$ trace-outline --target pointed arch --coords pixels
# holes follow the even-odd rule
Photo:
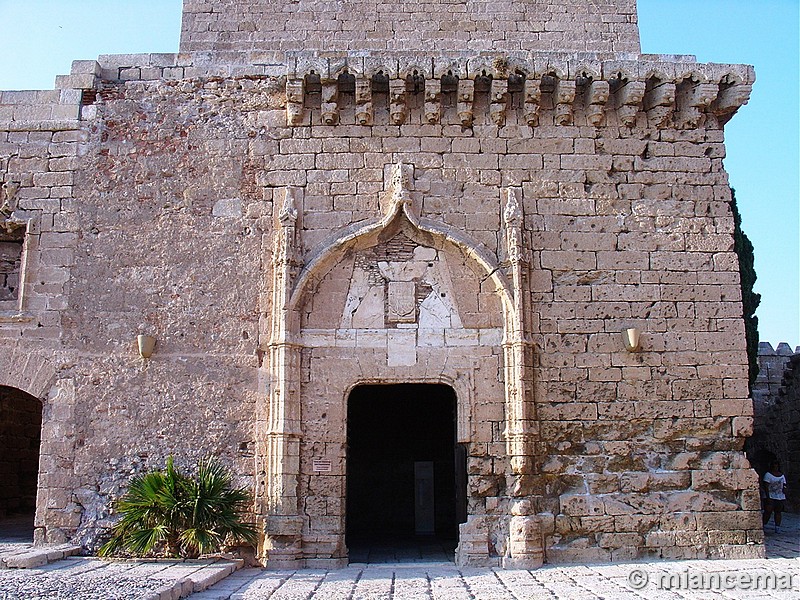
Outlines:
[[[288,312],[292,313],[300,307],[306,291],[325,276],[335,262],[350,248],[368,247],[378,242],[379,235],[400,220],[404,220],[419,232],[430,235],[442,242],[447,242],[457,247],[467,256],[473,259],[485,272],[487,278],[492,280],[501,299],[501,305],[507,318],[514,309],[514,293],[510,283],[492,253],[485,245],[474,240],[469,236],[453,227],[431,219],[415,217],[410,209],[408,203],[398,202],[389,209],[383,218],[355,224],[341,230],[326,244],[307,261],[298,275],[287,305]]]

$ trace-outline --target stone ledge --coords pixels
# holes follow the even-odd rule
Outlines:
[[[0,131],[14,132],[19,131],[61,131],[76,130],[81,128],[81,122],[78,120],[48,120],[26,120],[0,121]]]
[[[0,325],[5,324],[10,324],[29,323],[33,321],[35,317],[32,315],[25,312],[20,312],[16,310],[4,310],[0,309]],[[15,299],[14,303],[17,303]]]
[[[27,547],[21,552],[0,558],[0,568],[9,569],[29,569],[38,567],[72,556],[78,555],[81,551],[81,547],[77,545],[65,544],[55,546],[48,546],[31,549]]]

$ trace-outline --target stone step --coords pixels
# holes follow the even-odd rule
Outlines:
[[[39,567],[62,559],[66,557],[78,555],[81,551],[80,545],[64,544],[59,545],[38,547],[34,548],[26,547],[21,548],[20,552],[8,554],[4,556],[0,557],[0,568],[9,569],[15,568],[20,569],[29,569]]]
[[[216,562],[204,566],[195,572],[174,582],[162,586],[143,598],[143,600],[178,600],[185,598],[191,594],[204,591],[214,584],[218,583],[244,566],[244,559],[222,559]]]

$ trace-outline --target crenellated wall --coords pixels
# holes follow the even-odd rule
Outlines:
[[[787,507],[796,512],[800,509],[800,347],[793,350],[785,343],[780,343],[775,350],[768,342],[760,342],[758,355],[760,372],[753,389],[754,415],[754,431],[746,446],[748,457],[761,477],[769,470],[771,460],[777,459],[787,478]]]

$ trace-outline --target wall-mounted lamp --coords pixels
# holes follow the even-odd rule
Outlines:
[[[149,359],[153,353],[156,343],[156,338],[148,335],[143,335],[141,334],[137,336],[138,349],[140,356],[145,359]]]
[[[640,350],[640,342],[641,332],[636,328],[627,328],[622,331],[623,340],[625,347],[628,352],[636,352]]]

